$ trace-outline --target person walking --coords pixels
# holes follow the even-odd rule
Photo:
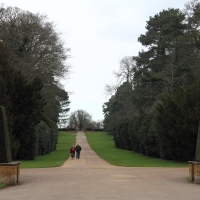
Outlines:
[[[70,153],[72,160],[75,156],[75,153],[76,149],[74,145],[72,145],[72,147],[70,149]]]
[[[76,146],[76,159],[79,159],[80,157],[81,146],[78,144]]]

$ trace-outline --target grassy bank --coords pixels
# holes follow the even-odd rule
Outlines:
[[[69,155],[69,150],[73,143],[74,144],[75,144],[76,138],[76,133],[74,132],[64,132],[60,131],[59,134],[58,140],[57,147],[56,151],[52,152],[49,154],[42,156],[38,156],[34,159],[36,160],[26,161],[22,161],[20,168],[41,168],[56,167],[60,166],[69,158],[70,154]]]
[[[115,148],[114,142],[112,136],[108,136],[105,132],[87,132],[86,134],[87,140],[92,149],[102,158],[108,162],[113,165],[119,166],[136,167],[188,167],[188,163],[183,163],[164,160],[157,158],[153,158],[145,156],[141,154],[133,153],[135,152]]]

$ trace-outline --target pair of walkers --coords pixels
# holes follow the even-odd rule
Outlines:
[[[76,146],[72,145],[72,147],[70,149],[71,158],[73,159],[75,156],[75,152],[76,154],[76,159],[79,159],[80,157],[81,147],[78,143]]]

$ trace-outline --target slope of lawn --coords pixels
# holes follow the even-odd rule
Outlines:
[[[159,158],[154,158],[150,157],[130,151],[115,148],[114,142],[112,136],[107,135],[105,132],[87,132],[86,134],[87,140],[90,146],[98,155],[109,163],[113,165],[119,166],[136,167],[188,167],[188,163],[183,163],[171,161],[163,160]]]
[[[49,154],[41,156],[38,156],[34,159],[36,160],[26,161],[21,161],[20,169],[21,168],[41,168],[56,167],[60,166],[69,158],[70,154],[69,155],[69,150],[73,143],[74,144],[75,144],[76,138],[76,133],[74,132],[64,132],[60,131],[59,134],[57,146],[56,151],[52,152]]]

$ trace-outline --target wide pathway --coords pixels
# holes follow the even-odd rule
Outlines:
[[[4,189],[0,190],[0,200],[75,200],[122,200],[186,200],[200,200],[200,185],[189,183],[186,179],[188,176],[188,168],[143,168],[121,167],[112,166],[97,156],[91,149],[87,142],[86,138],[83,132],[77,132],[77,142],[82,146],[81,158],[76,160],[69,158],[62,167],[53,168],[31,169],[21,169],[20,180],[21,178],[21,184],[13,187],[8,187]]]

